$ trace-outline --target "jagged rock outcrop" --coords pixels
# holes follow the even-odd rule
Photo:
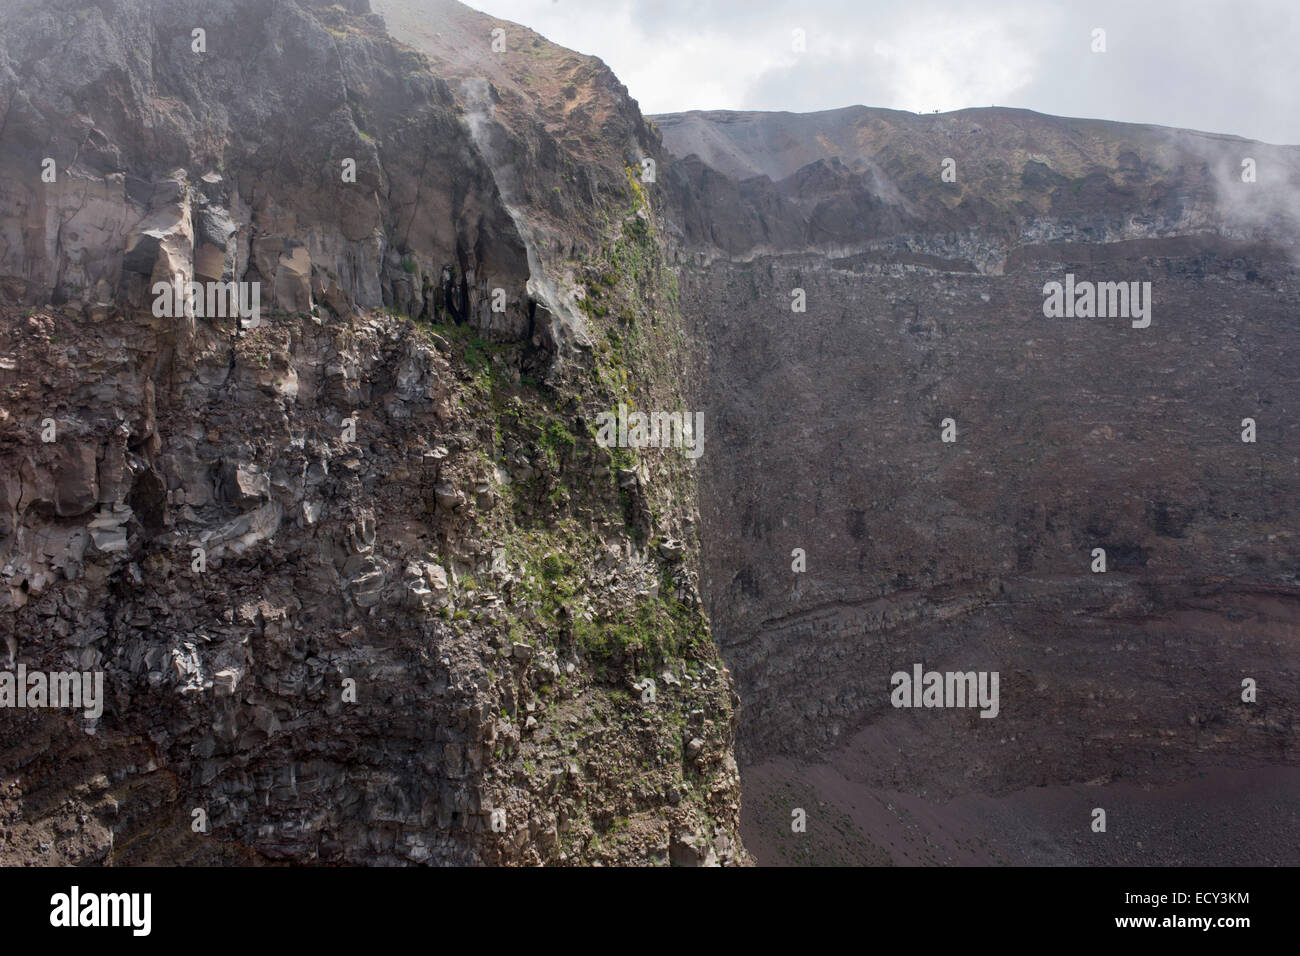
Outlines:
[[[680,453],[602,448],[593,438],[595,416],[625,399],[676,406],[681,386],[680,315],[658,296],[669,253],[658,212],[623,167],[649,129],[604,67],[530,40],[527,48],[580,100],[626,121],[608,130],[612,160],[564,147],[531,102],[476,70],[468,43],[455,69],[396,39],[367,4],[282,0],[3,2],[0,14],[0,536],[0,669],[103,674],[99,713],[49,707],[0,709],[0,860],[11,863],[741,864],[732,692],[699,601],[694,473]],[[450,3],[425,6],[487,49],[493,20]],[[643,363],[636,330],[652,324],[674,336]]]

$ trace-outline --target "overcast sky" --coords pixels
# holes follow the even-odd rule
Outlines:
[[[990,105],[1022,107],[1053,114],[1147,123],[1235,134],[1275,143],[1300,144],[1300,0],[1102,0],[1088,3],[1071,0],[471,0],[471,6],[530,27],[562,45],[603,58],[647,113],[718,108],[809,111],[859,104],[927,112]],[[1092,52],[1096,28],[1105,30],[1105,52]],[[805,51],[795,51],[794,30],[804,30]]]

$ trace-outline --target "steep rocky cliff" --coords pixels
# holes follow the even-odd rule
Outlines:
[[[362,0],[332,4],[310,0],[3,0],[0,12],[0,560],[4,669],[103,673],[103,713],[7,707],[0,712],[0,860],[43,863],[740,863],[732,688],[699,602],[694,468],[680,450],[605,448],[595,441],[597,415],[619,404],[679,408],[686,346],[659,208],[631,172],[656,144],[634,104],[604,66],[450,2],[411,5],[442,45],[393,29]]]
[[[1300,601],[1297,468],[1300,348],[1300,151],[1222,136],[983,109],[930,117],[859,107],[816,114],[695,113],[652,117],[677,160],[666,179],[683,211],[683,307],[705,325],[709,359],[701,392],[714,429],[703,480],[706,586],[716,636],[738,680],[746,843],[761,861],[1246,863],[1299,861]],[[941,671],[1000,671],[1000,713],[992,720],[971,711],[891,707],[891,675],[919,664]],[[1151,283],[1149,326],[1129,317],[1045,318],[1044,287],[1072,275],[1081,282]],[[1091,831],[1093,808],[1109,811],[1107,833]],[[807,834],[791,832],[794,809],[808,811]],[[1243,680],[1256,681],[1258,699],[1243,701]]]

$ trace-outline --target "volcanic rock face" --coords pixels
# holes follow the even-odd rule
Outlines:
[[[6,23],[3,262],[10,294],[27,303],[87,300],[100,316],[114,306],[146,307],[154,280],[259,280],[269,307],[302,312],[310,298],[338,297],[337,308],[393,306],[417,319],[444,311],[465,319],[471,296],[481,305],[480,324],[489,321],[487,288],[508,289],[507,309],[493,321],[514,335],[527,328],[526,252],[483,158],[473,146],[446,83],[426,70],[418,54],[395,45],[377,25],[323,5],[229,3],[145,5],[10,4]],[[64,38],[59,54],[77,68],[56,69],[48,46],[55,35]]]
[[[705,324],[709,358],[701,392],[714,429],[702,487],[707,591],[716,636],[738,680],[746,842],[762,861],[1296,863],[1300,654],[1297,379],[1300,302],[1300,150],[1190,133],[977,109],[934,118],[859,108],[812,115],[708,113],[654,117],[677,161],[669,178],[684,211],[683,307]],[[1000,712],[990,720],[974,711],[891,707],[892,674],[925,670],[1000,673]],[[1045,286],[1073,282],[1150,283],[1150,316],[1044,317]],[[794,809],[808,808],[807,834],[790,832]],[[1092,831],[1094,807],[1109,812],[1107,832]],[[1270,690],[1246,702],[1244,680]],[[1244,159],[1261,172],[1243,182]]]
[[[624,400],[673,409],[681,387],[682,323],[668,288],[663,220],[625,168],[652,144],[650,130],[603,65],[558,50],[511,24],[510,42],[555,70],[606,132],[598,155],[546,132],[543,106],[516,91],[528,61],[440,63],[391,37],[368,5],[283,0],[3,2],[0,38],[0,551],[0,670],[102,675],[105,695],[97,708],[56,707],[43,696],[0,708],[0,859],[10,863],[745,863],[739,839],[732,691],[699,606],[694,474],[681,452],[600,447],[593,439],[595,416]],[[489,48],[495,22],[451,3],[423,5],[424,18],[455,25],[462,49]],[[643,357],[642,324],[667,336]],[[556,223],[573,213],[561,245]]]

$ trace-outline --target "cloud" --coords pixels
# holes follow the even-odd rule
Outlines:
[[[920,111],[927,109],[952,110],[980,104],[1002,102],[1031,82],[1040,63],[1033,47],[1020,42],[1005,20],[982,16],[943,17],[933,16],[904,24],[874,44],[873,53],[883,61],[888,71],[892,101],[900,107]]]

